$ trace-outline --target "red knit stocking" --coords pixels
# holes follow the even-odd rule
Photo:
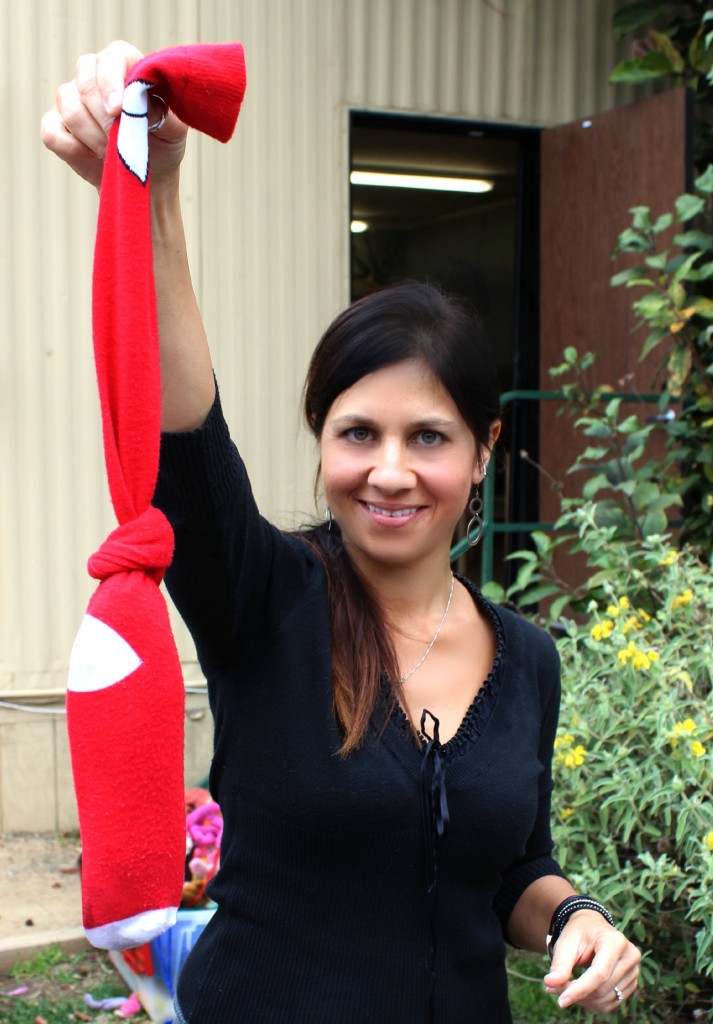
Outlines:
[[[104,166],[95,253],[93,289],[93,331],[108,483],[119,525],[89,562],[90,575],[101,581],[90,602],[71,653],[67,700],[68,728],[82,843],[83,926],[93,945],[116,950],[147,942],[173,924],[181,896],[185,856],[185,816],[183,762],[184,695],[182,673],[159,583],[173,553],[173,532],[164,515],[150,504],[156,483],[160,438],[161,404],[160,362],[152,259],[149,195],[148,96],[155,91],[184,122],[225,142],[233,133],[245,87],[244,53],[240,44],[183,46],[153,54],[134,66],[127,80],[122,114],[112,127]]]

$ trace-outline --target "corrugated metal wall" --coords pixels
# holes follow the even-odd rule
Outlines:
[[[2,340],[0,370],[0,700],[36,705],[35,713],[0,707],[0,831],[70,828],[75,824],[63,714],[38,713],[38,699],[45,693],[60,712],[69,651],[92,587],[85,571],[86,559],[114,524],[105,487],[90,339],[90,272],[96,202],[90,190],[39,146],[38,122],[58,83],[72,76],[75,57],[116,37],[129,38],[146,51],[177,43],[242,39],[247,51],[249,87],[236,138],[224,149],[210,140],[194,138],[183,176],[184,208],[197,292],[203,308],[228,416],[242,446],[262,508],[286,525],[312,512],[311,482],[314,462],[310,444],[299,428],[299,393],[309,353],[324,326],[348,298],[348,110],[391,110],[537,124],[566,121],[620,102],[605,82],[614,57],[609,27],[614,0],[226,0],[116,0],[28,0],[5,6],[0,51],[5,146],[0,168]],[[201,695],[189,698],[200,721],[187,721],[187,776],[192,782],[206,771],[210,748],[210,721]],[[188,636],[176,623],[188,683],[200,679]]]

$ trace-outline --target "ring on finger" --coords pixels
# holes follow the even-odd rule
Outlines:
[[[614,985],[613,990],[617,1003],[621,1003],[624,999],[623,993],[618,986]]]
[[[148,131],[152,133],[160,130],[164,125],[166,123],[168,111],[168,106],[165,100],[158,94],[151,94],[151,99],[158,101],[161,106],[161,110],[157,120],[155,122],[148,124]]]

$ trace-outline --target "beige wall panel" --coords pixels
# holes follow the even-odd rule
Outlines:
[[[345,5],[344,97],[353,107],[465,117],[490,121],[545,125],[563,122],[622,103],[628,95],[607,85],[607,76],[617,57],[610,29],[614,0],[391,0],[350,0]]]
[[[128,0],[114,5],[98,0],[27,0],[4,10],[0,94],[9,145],[0,164],[0,301],[4,316],[0,344],[0,698],[33,691],[63,692],[71,643],[93,587],[85,561],[114,525],[105,482],[91,344],[90,285],[96,201],[89,188],[42,150],[38,137],[39,115],[51,103],[57,83],[71,77],[76,56],[122,36],[145,51],[192,41],[243,40],[248,58],[248,93],[235,138],[228,146],[194,136],[181,178],[184,210],[196,290],[204,313],[226,411],[250,471],[258,501],[266,514],[289,527],[312,514],[313,445],[299,422],[299,397],[309,355],[323,328],[349,297],[348,125],[350,108],[541,124],[557,123],[622,102],[605,81],[615,57],[609,29],[613,0],[156,0]],[[75,819],[63,718],[0,710],[0,830],[72,827]],[[210,752],[209,716],[187,722],[186,780],[204,776]],[[187,684],[201,680],[192,643],[173,616]]]
[[[213,748],[212,736],[213,732],[212,718],[208,704],[207,694],[188,694],[186,701],[187,714],[185,723],[186,743],[186,752],[184,764],[185,785],[189,788],[203,781],[208,774]]]
[[[67,731],[66,726],[66,716],[54,715],[53,719],[56,760],[55,795],[56,808],[55,813],[55,820],[52,828],[61,832],[68,832],[77,828],[77,807],[73,788]]]
[[[53,718],[36,714],[28,715],[18,712],[11,721],[3,720],[0,726],[0,777],[2,781],[2,815],[3,831],[32,831],[52,830],[57,827],[55,781],[57,776]]]

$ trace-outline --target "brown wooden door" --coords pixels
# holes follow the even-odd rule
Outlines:
[[[606,383],[618,390],[645,392],[652,390],[654,362],[642,365],[638,361],[643,339],[642,332],[633,333],[632,290],[611,287],[609,278],[626,264],[612,258],[618,234],[631,224],[630,207],[648,205],[655,216],[672,209],[675,198],[687,189],[687,96],[683,89],[652,96],[647,100],[543,132],[541,154],[540,332],[540,388],[552,390],[558,386],[548,375],[549,368],[560,363],[565,346],[602,353],[591,372],[590,386]],[[569,420],[557,415],[553,402],[543,402],[540,413],[539,462],[554,478],[565,483],[565,493],[575,493],[582,483],[566,477],[566,471],[584,446],[584,438],[574,430]],[[544,478],[540,488],[540,521],[556,519],[560,501]]]

